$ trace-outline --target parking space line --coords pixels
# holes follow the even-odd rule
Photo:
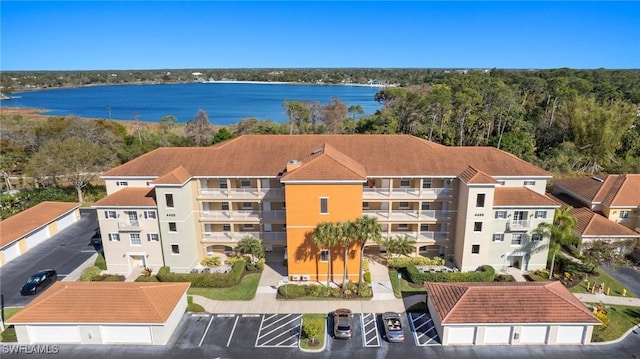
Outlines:
[[[363,342],[363,347],[380,347],[380,341],[379,337],[376,317],[376,313],[361,313],[361,322],[363,330],[362,332]],[[374,333],[374,336],[368,338],[370,333]],[[373,324],[373,326],[370,325]]]
[[[414,317],[412,313],[409,313],[410,323],[412,330],[416,346],[420,346],[435,345],[439,344],[439,338],[431,317],[428,313],[424,313],[415,317]],[[427,319],[422,322],[420,322],[424,319]],[[418,324],[416,327],[416,322]]]
[[[288,314],[271,323],[265,325],[265,322],[279,315],[277,314],[268,316],[264,315],[262,318],[254,347],[294,347],[298,345],[300,330],[300,324],[278,334],[278,331],[301,319],[302,315],[298,315]],[[267,340],[266,342],[260,343],[260,340],[274,333],[275,331],[276,335]],[[291,341],[292,338],[296,338],[292,344],[282,345],[288,341]],[[280,338],[280,342],[273,344],[268,344],[273,342]],[[271,328],[270,327],[275,325],[275,327]]]
[[[230,343],[234,333],[235,329],[236,328],[239,317],[237,316],[236,316],[234,324],[232,329],[226,346],[229,347]]]
[[[210,327],[213,320],[213,314],[210,318],[210,320],[206,328],[200,341],[198,346],[200,347],[202,344]]]
[[[293,314],[289,314],[277,320],[272,323],[271,323],[264,327],[267,328],[278,323],[278,322],[287,318]],[[273,318],[273,316],[272,316],[267,319],[269,319]],[[300,316],[299,316],[296,318],[300,318]]]

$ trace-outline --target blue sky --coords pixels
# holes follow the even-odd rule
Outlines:
[[[0,5],[0,70],[82,70],[125,69],[371,67],[396,68],[640,68],[640,2],[292,2],[220,2],[202,1],[180,2],[158,1],[125,2],[75,1],[2,1]]]

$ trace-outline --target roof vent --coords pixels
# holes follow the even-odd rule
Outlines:
[[[594,180],[595,180],[601,183],[605,181],[604,180],[598,177],[594,176],[590,177]]]
[[[301,166],[301,162],[297,160],[294,159],[294,160],[289,161],[286,166],[286,171],[289,172]]]
[[[311,152],[312,155],[322,152],[322,148],[320,147],[315,149]]]

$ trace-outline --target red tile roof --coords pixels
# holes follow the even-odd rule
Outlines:
[[[466,183],[471,184],[495,184],[499,182],[493,178],[485,173],[476,169],[472,166],[469,166],[457,176]]]
[[[304,158],[301,166],[292,171],[287,171],[282,177],[282,182],[315,180],[326,181],[336,180],[351,181],[365,181],[367,176],[363,165],[359,163],[337,150],[326,142],[322,147],[312,152],[308,161]]]
[[[585,207],[581,208],[571,209],[570,214],[576,217],[577,221],[577,224],[574,231],[584,237],[604,237],[608,238],[623,237],[627,238],[630,237],[636,238],[640,237],[640,233],[637,233],[626,227],[609,220],[603,216],[593,212],[588,208]]]
[[[128,282],[57,282],[8,320],[12,324],[45,323],[130,323],[161,324],[165,322],[189,287],[191,283],[150,283]]]
[[[490,147],[447,147],[408,135],[245,135],[210,147],[202,148],[159,148],[115,168],[103,173],[103,177],[131,176],[163,176],[181,165],[193,176],[227,177],[232,176],[277,176],[284,171],[288,162],[292,160],[299,160],[314,150],[327,144],[357,163],[361,164],[369,177],[384,176],[414,176],[427,175],[455,177],[470,165],[490,176],[532,176],[551,177],[549,173],[503,151]]]
[[[156,207],[155,193],[153,188],[145,187],[128,187],[120,190],[97,201],[93,205],[93,207]]]
[[[80,203],[70,202],[58,202],[46,201],[23,211],[4,220],[0,221],[0,248],[16,241],[24,237],[30,233],[52,222],[58,218],[80,207]]]
[[[550,207],[558,208],[562,205],[555,200],[525,187],[499,187],[495,189],[493,205],[501,207],[518,206]]]
[[[636,207],[640,206],[640,174],[624,174],[620,175],[612,175],[568,178],[555,180],[554,185],[555,187],[554,192],[568,191],[570,195],[578,196],[585,200],[590,204],[595,203],[601,203],[609,207]]]
[[[467,324],[534,323],[579,323],[600,324],[600,320],[594,316],[592,312],[559,282],[503,282],[481,283],[434,283],[430,282],[425,284],[428,296],[438,315],[442,324]]]
[[[156,184],[175,184],[179,185],[183,184],[191,178],[192,176],[183,166],[179,166],[167,174],[156,179],[151,183]]]

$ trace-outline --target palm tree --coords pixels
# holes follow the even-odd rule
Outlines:
[[[348,252],[349,248],[352,244],[357,236],[357,229],[353,222],[347,221],[338,223],[336,227],[337,229],[337,240],[339,244],[343,247],[344,251],[343,258],[344,262],[343,281],[342,287],[344,291],[348,287],[346,287],[348,279]]]
[[[337,243],[336,228],[337,228],[333,222],[321,222],[314,230],[312,236],[313,241],[320,249],[325,248],[328,250],[327,277],[327,287],[329,287],[330,283],[332,268],[332,262],[331,257],[332,247]]]
[[[569,213],[573,209],[570,205],[556,210],[555,209],[553,223],[540,223],[536,229],[532,232],[549,238],[550,238],[549,251],[552,255],[550,267],[549,279],[552,279],[556,254],[563,245],[574,244],[578,244],[578,237],[574,235],[573,231],[577,223],[577,221],[575,217]]]
[[[363,216],[355,221],[355,225],[357,237],[356,238],[357,243],[360,247],[359,279],[358,286],[359,292],[362,288],[363,276],[363,267],[364,249],[367,242],[372,241],[378,243],[381,239],[381,227],[378,222],[376,217]]]
[[[246,235],[237,243],[236,250],[243,254],[249,254],[251,258],[251,263],[255,265],[256,258],[260,258],[264,253],[264,249],[260,240],[250,235]]]
[[[398,258],[403,255],[407,256],[415,251],[415,247],[416,241],[407,235],[399,235],[394,239],[388,239],[384,242],[388,252],[392,254],[397,254]]]

